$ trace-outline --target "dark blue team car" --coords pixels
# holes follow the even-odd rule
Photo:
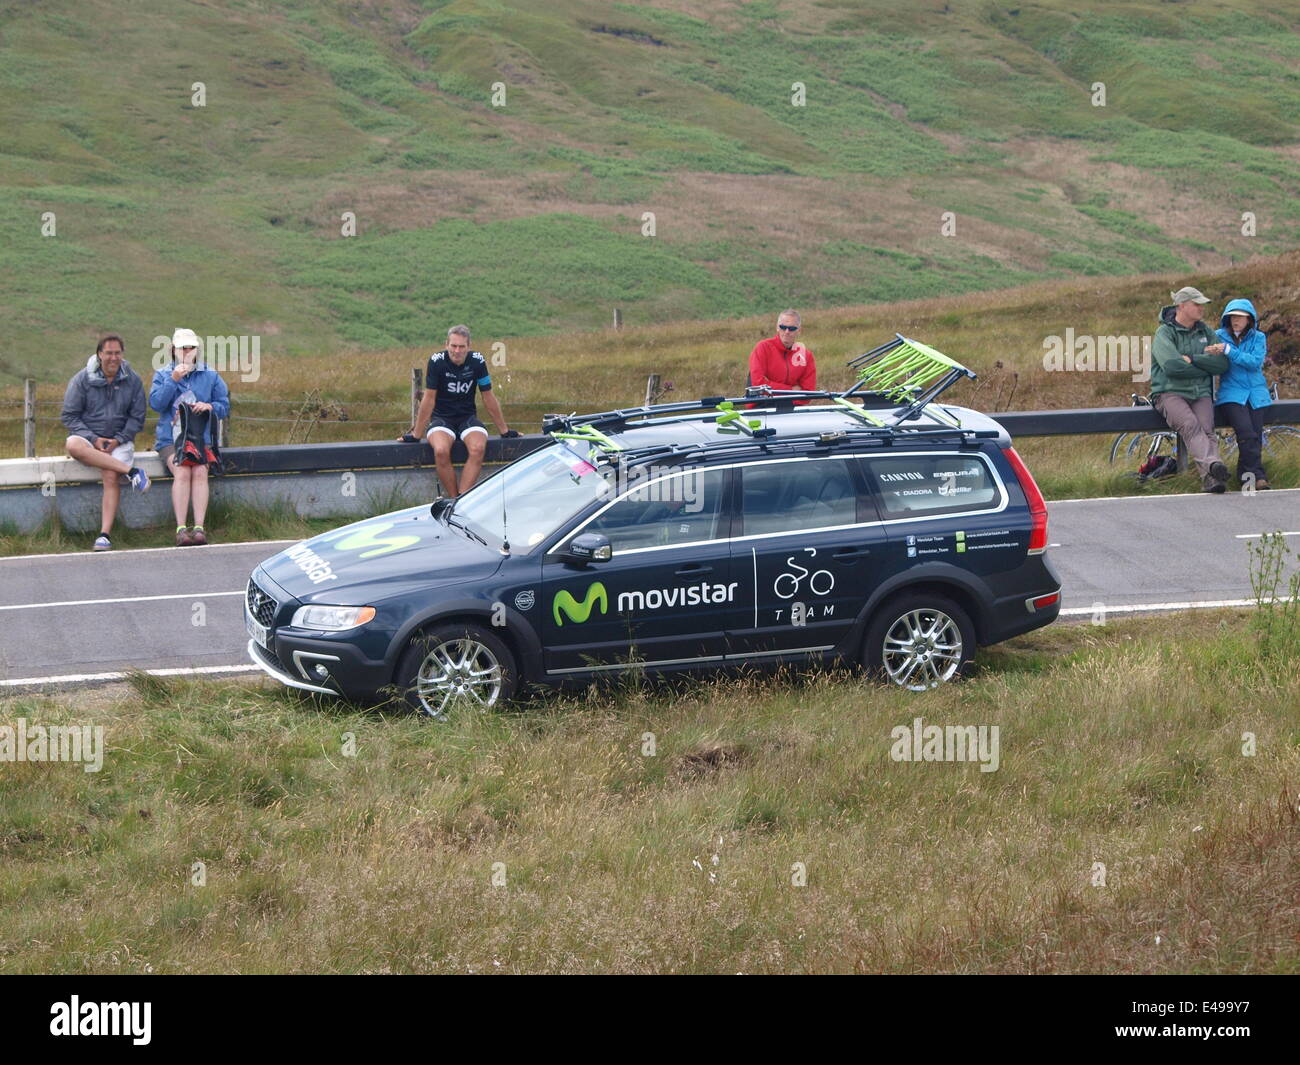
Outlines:
[[[365,520],[300,543],[257,566],[247,587],[248,653],[265,671],[291,687],[368,702],[390,694],[435,717],[460,702],[489,706],[505,702],[526,686],[577,683],[631,669],[660,673],[766,664],[859,663],[887,680],[915,691],[934,687],[968,670],[976,649],[1050,623],[1059,613],[1059,581],[1045,555],[1047,515],[1042,497],[1002,427],[980,412],[937,404],[914,388],[907,403],[876,392],[813,395],[806,406],[781,393],[549,419],[547,442],[460,497]]]

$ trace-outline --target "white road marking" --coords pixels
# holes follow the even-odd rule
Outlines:
[[[83,683],[97,681],[125,680],[130,675],[126,672],[108,672],[96,674],[79,674],[0,680],[0,687],[15,687],[31,685],[62,683]],[[158,677],[246,673],[264,673],[259,667],[251,665],[228,665],[226,666],[170,668],[143,670],[146,675]]]
[[[1257,533],[1255,534],[1236,534],[1234,538],[1241,539],[1256,539],[1261,538],[1267,534]],[[1280,531],[1279,534],[1283,536],[1293,536],[1300,535],[1300,531]]]
[[[1215,498],[1213,493],[1197,492],[1191,493],[1175,493],[1151,495],[1062,499],[1046,499],[1049,508],[1054,505],[1064,503],[1087,503],[1113,501],[1144,500],[1166,500],[1184,498],[1201,498],[1210,499]],[[1253,495],[1258,498],[1275,497],[1294,492],[1300,492],[1300,489],[1276,489],[1251,493],[1242,493],[1242,495]]]
[[[245,590],[202,593],[187,593],[147,596],[95,599],[76,601],[48,602],[0,605],[0,611],[22,610],[49,607],[72,607],[122,603],[143,602],[178,599],[187,599],[194,600],[218,597],[241,596],[245,594]]]
[[[1103,613],[1122,613],[1144,611],[1167,611],[1206,608],[1251,607],[1258,605],[1256,599],[1233,599],[1235,600],[1194,601],[1121,605],[1111,606],[1101,603]],[[1060,615],[1090,615],[1097,612],[1094,607],[1074,607],[1059,610]],[[1263,602],[1290,602],[1289,597],[1280,597],[1276,599],[1265,598]]]
[[[180,550],[174,546],[154,548],[115,549],[105,552],[95,552],[88,550],[70,552],[0,556],[0,563],[24,561],[40,559],[94,557],[99,558],[134,557],[147,553],[165,552],[174,553]],[[225,548],[242,548],[256,546],[271,546],[297,543],[299,540],[272,540],[223,543],[217,544],[197,545],[197,549],[210,553]]]

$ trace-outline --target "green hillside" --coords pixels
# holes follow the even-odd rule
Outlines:
[[[422,344],[453,320],[469,320],[481,333],[516,336],[604,326],[617,305],[629,324],[767,313],[783,304],[830,307],[1007,287],[1038,279],[1221,268],[1295,247],[1300,226],[1300,14],[1253,0],[1187,0],[1177,3],[795,0],[711,4],[496,0],[215,0],[211,3],[0,0],[0,372],[66,379],[69,355],[103,329],[122,331],[136,352],[181,322],[205,334],[259,334],[264,356]],[[341,236],[344,212],[356,214],[356,236]],[[1106,107],[1092,105],[1093,83],[1105,83]],[[1244,211],[1256,215],[1257,235],[1242,235]],[[954,212],[956,233],[942,235],[943,212]],[[655,214],[655,236],[642,236],[644,213]],[[41,235],[45,214],[54,214],[55,236]]]

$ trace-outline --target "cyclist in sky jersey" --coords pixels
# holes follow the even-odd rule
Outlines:
[[[444,495],[455,498],[473,486],[481,470],[488,432],[476,414],[475,390],[482,391],[484,405],[503,438],[514,438],[520,435],[507,427],[499,402],[491,390],[492,386],[487,364],[480,352],[469,350],[470,330],[466,325],[456,325],[448,331],[447,347],[431,356],[426,369],[425,389],[414,424],[402,439],[410,442],[418,439],[418,431],[428,424],[427,439],[434,452],[437,471]],[[468,455],[458,482],[451,460],[452,444],[459,437],[465,445]]]

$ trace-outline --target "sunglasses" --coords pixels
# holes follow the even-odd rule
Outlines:
[[[796,331],[801,327],[797,325],[778,325],[778,329],[782,331]]]

